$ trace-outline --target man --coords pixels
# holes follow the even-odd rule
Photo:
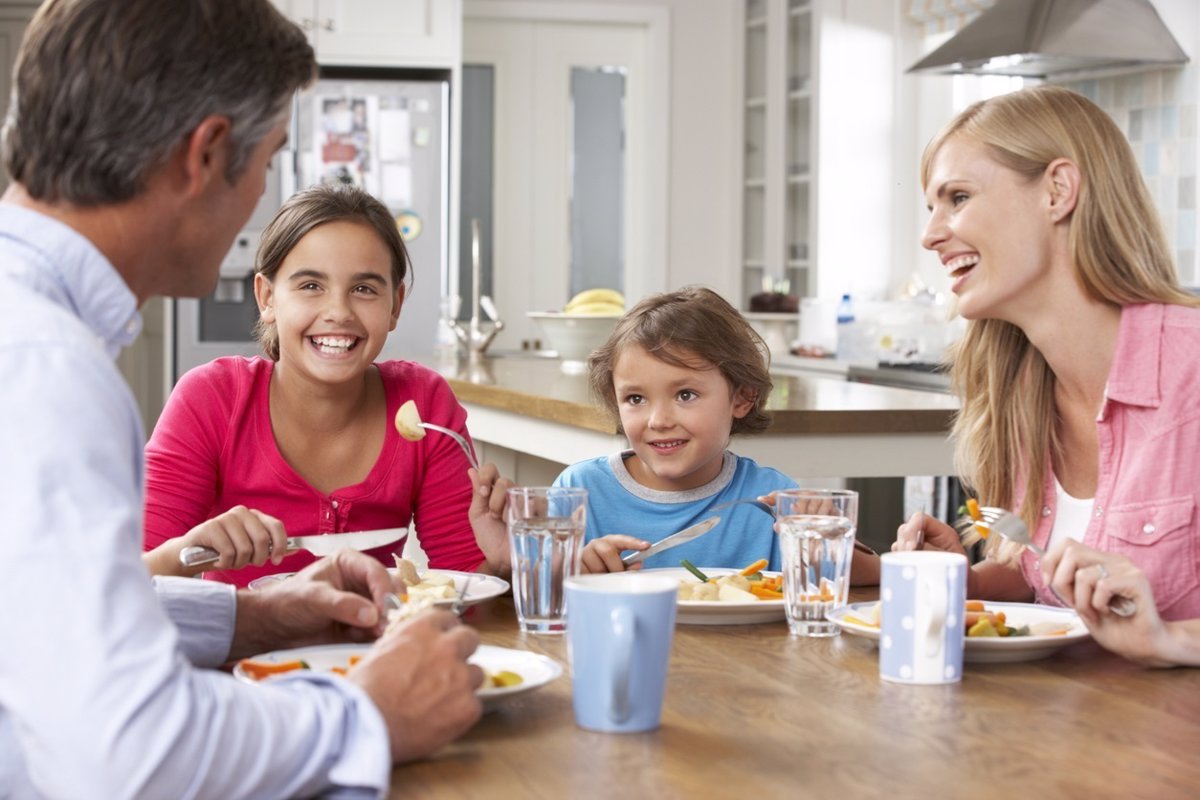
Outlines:
[[[265,0],[47,0],[31,23],[18,57],[13,104],[4,128],[3,157],[14,183],[0,202],[0,481],[7,495],[0,543],[0,797],[211,797],[376,796],[387,790],[392,761],[426,756],[478,720],[481,671],[465,662],[478,638],[448,614],[427,614],[381,640],[346,679],[307,673],[251,687],[211,668],[232,659],[282,647],[370,638],[377,632],[389,579],[381,565],[356,553],[342,553],[265,592],[236,592],[227,585],[184,579],[149,580],[140,558],[143,436],[133,401],[112,360],[139,330],[138,306],[153,295],[203,295],[212,290],[220,261],[261,194],[270,157],[284,142],[290,96],[314,76],[314,56],[303,35]]]

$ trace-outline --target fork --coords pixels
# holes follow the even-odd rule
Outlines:
[[[1033,552],[1040,562],[1046,552],[1031,541],[1028,528],[1020,517],[1004,509],[984,506],[980,510],[982,519],[975,523],[999,534],[1006,539],[1021,545]],[[1131,598],[1115,596],[1110,599],[1108,607],[1116,616],[1129,617],[1136,612],[1136,604]],[[1068,607],[1073,605],[1066,601],[1052,585],[1050,589],[1061,602]]]
[[[469,587],[478,575],[478,573],[471,573],[466,579],[461,590],[459,592],[451,607],[451,611],[457,616],[461,616],[466,606],[466,601]]]
[[[423,428],[439,432],[449,436],[457,442],[462,449],[472,467],[479,471],[480,467],[479,463],[472,449],[464,437],[454,430],[435,424],[422,421],[418,424]]]

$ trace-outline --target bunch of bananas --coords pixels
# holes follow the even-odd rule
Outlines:
[[[589,315],[620,316],[625,312],[625,299],[621,293],[611,289],[596,288],[580,292],[570,299],[564,308],[564,312],[569,315]]]

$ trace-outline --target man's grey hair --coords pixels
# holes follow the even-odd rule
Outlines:
[[[47,0],[31,21],[17,58],[10,108],[3,127],[2,157],[10,176],[39,201],[87,206],[123,202],[140,194],[150,173],[163,165],[204,118],[222,114],[230,120],[232,150],[226,177],[234,183],[263,137],[283,119],[293,93],[313,79],[316,67],[314,54],[302,31],[264,0]]]

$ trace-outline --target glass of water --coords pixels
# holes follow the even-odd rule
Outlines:
[[[856,491],[824,489],[797,489],[777,492],[776,507],[784,573],[785,610],[792,634],[807,636],[835,636],[841,629],[827,618],[829,611],[847,603],[851,562],[857,523],[858,495]]]
[[[566,630],[564,579],[579,573],[586,526],[587,491],[581,488],[559,487],[517,487],[507,491],[507,527],[511,553],[513,595],[520,628],[525,632],[559,634]]]

